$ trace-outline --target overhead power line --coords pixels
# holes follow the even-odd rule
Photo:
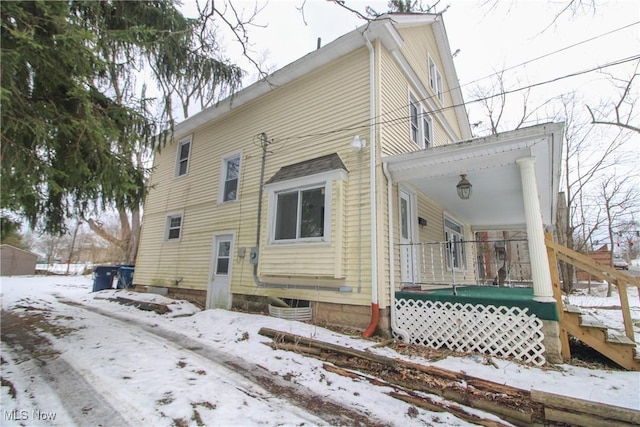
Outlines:
[[[619,65],[637,60],[640,60],[640,54],[638,54],[593,67],[535,83],[530,84],[513,89],[479,98],[473,99],[459,104],[455,104],[418,114],[418,116],[429,115],[438,112],[442,112],[453,108],[464,107],[470,104],[494,98],[503,95],[515,93],[532,88],[554,83],[565,79],[601,70],[602,69]],[[314,133],[299,135],[294,135],[289,137],[279,138],[275,142],[281,142],[304,139],[318,139],[335,134],[351,131],[356,131],[369,128],[372,125],[367,118],[365,121],[357,122],[350,126],[332,130]],[[391,112],[387,112],[375,118],[377,119],[373,125],[391,125],[399,123],[403,123],[412,117],[405,115],[386,120],[380,120],[384,115],[388,115]],[[397,111],[402,109],[406,110],[409,106],[409,103],[402,107],[392,111]],[[431,96],[418,101],[424,101],[434,97]]]

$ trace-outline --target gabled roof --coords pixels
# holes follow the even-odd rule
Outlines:
[[[265,185],[272,184],[278,182],[292,180],[294,179],[340,169],[347,171],[346,167],[336,152],[331,154],[290,165],[282,167],[278,172],[265,183]]]
[[[445,73],[451,85],[450,90],[457,117],[463,133],[463,139],[471,137],[470,128],[460,89],[443,21],[441,14],[386,14],[344,35],[322,47],[308,54],[259,81],[238,92],[217,104],[207,108],[175,126],[174,135],[177,139],[191,132],[198,127],[215,119],[277,88],[293,81],[349,53],[365,46],[368,41],[380,40],[390,52],[397,52],[404,42],[397,29],[417,26],[432,25]],[[435,109],[437,115],[441,116],[439,110]]]

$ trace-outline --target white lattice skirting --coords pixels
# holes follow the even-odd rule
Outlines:
[[[471,351],[484,353],[504,358],[513,357],[540,366],[545,363],[542,325],[542,321],[535,316],[527,314],[528,308],[466,304],[406,299],[396,299],[395,306],[396,324],[400,330],[406,332],[410,342],[435,348],[445,348],[462,352]]]

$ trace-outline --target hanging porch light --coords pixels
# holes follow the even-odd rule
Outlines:
[[[466,200],[470,198],[472,191],[472,186],[470,182],[466,179],[466,174],[460,174],[461,178],[457,185],[456,186],[458,195],[462,200]]]

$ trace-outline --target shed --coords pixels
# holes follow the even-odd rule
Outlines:
[[[0,261],[0,276],[31,275],[35,274],[36,261],[38,257],[36,254],[3,243],[0,247],[0,252],[1,256]]]

